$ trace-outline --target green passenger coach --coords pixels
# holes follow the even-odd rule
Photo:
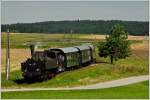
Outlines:
[[[78,66],[79,64],[79,50],[76,48],[72,47],[69,47],[65,48],[60,48],[58,49],[62,50],[63,54],[64,52],[65,60],[65,66],[63,67],[70,68],[68,67]]]

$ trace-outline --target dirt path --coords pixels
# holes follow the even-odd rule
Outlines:
[[[72,90],[87,89],[97,89],[108,88],[113,87],[122,86],[135,83],[140,82],[147,80],[149,80],[149,76],[147,75],[143,75],[141,76],[137,76],[126,78],[116,80],[105,82],[92,85],[84,86],[76,87],[68,88],[70,87],[62,88],[28,88],[14,89],[4,89],[0,90],[3,92],[14,91],[30,91],[45,90]]]

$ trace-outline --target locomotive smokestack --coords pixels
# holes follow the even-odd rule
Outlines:
[[[32,57],[35,52],[35,45],[33,43],[31,46],[30,44],[31,56],[32,54]]]

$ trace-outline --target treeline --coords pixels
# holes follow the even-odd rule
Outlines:
[[[132,21],[128,21],[112,20],[108,21],[100,20],[75,20],[73,21],[48,21],[44,22],[30,23],[22,23],[12,24],[8,26],[7,24],[1,26],[1,30],[2,32],[6,32],[9,26],[10,33],[11,32],[28,33],[72,33],[82,33],[99,34],[105,34],[110,33],[110,31],[113,25],[115,24],[119,24],[123,26],[124,26],[125,30],[132,35],[144,35],[149,33],[149,22]]]

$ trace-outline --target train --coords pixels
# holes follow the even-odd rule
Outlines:
[[[60,48],[51,48],[41,51],[36,51],[35,49],[35,45],[30,45],[31,55],[32,56],[25,61],[21,63],[21,67],[22,75],[24,78],[25,79],[33,79],[46,80],[53,77],[54,76],[59,73],[62,72],[72,69],[77,68],[83,67],[87,65],[88,64],[95,63],[96,58],[95,55],[95,49],[93,45],[89,44],[85,44],[83,45],[70,47]]]

